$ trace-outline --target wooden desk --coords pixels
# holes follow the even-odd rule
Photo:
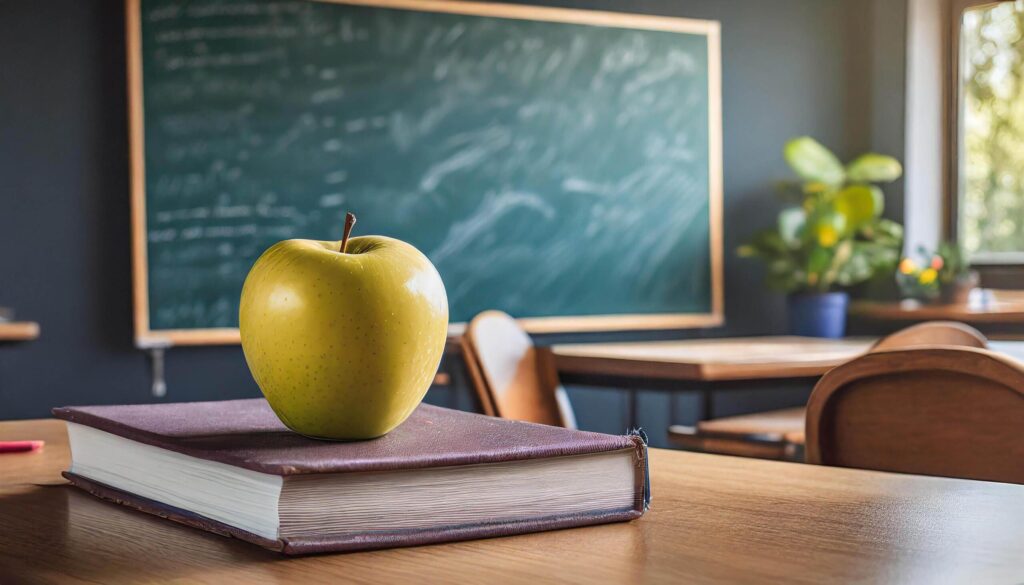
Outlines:
[[[98,500],[74,488],[60,484],[59,470],[68,464],[63,425],[55,421],[0,422],[0,439],[45,438],[49,443],[41,454],[0,455],[0,581],[16,583],[136,583],[140,582],[237,583],[525,583],[754,583],[933,582],[1018,583],[1024,581],[1024,505],[1024,486],[891,474],[659,450],[651,453],[653,507],[647,515],[635,522],[513,537],[361,553],[286,558],[248,544],[202,532]]]
[[[776,337],[728,338],[724,339],[558,345],[551,347],[559,373],[658,378],[679,381],[724,381],[816,377],[868,350],[874,339],[825,339],[783,336]]]
[[[909,300],[898,302],[882,302],[860,301],[851,303],[849,310],[850,315],[874,320],[912,322],[934,320],[949,320],[980,324],[1005,324],[1020,325],[1024,324],[1024,291],[992,290],[987,300],[969,303],[945,304],[921,303],[917,301]]]
[[[699,416],[700,421],[713,418],[712,392],[728,387],[730,382],[753,382],[761,386],[784,379],[812,379],[868,350],[874,339],[828,339],[782,336],[696,340],[558,345],[550,348],[560,375],[564,381],[624,388],[629,392],[628,423],[632,428],[638,426],[636,399],[637,391],[642,388],[678,392],[699,392],[703,394],[703,411]],[[667,387],[657,381],[672,383]],[[751,383],[742,386],[749,389]]]
[[[38,323],[32,322],[0,322],[0,342],[26,341],[30,341],[38,338],[40,329]]]

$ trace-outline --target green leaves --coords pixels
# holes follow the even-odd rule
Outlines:
[[[828,149],[812,138],[804,136],[790,140],[784,147],[784,156],[787,162],[797,175],[806,181],[822,183],[828,186],[837,187],[845,181],[846,174],[843,166],[837,157]]]
[[[873,153],[867,153],[857,158],[847,166],[846,171],[847,179],[852,182],[862,182],[866,183],[879,182],[891,182],[899,178],[902,174],[902,166],[894,157]]]
[[[874,242],[880,245],[898,248],[902,246],[903,236],[903,228],[899,223],[886,219],[880,218],[860,228],[863,239]]]
[[[894,270],[902,243],[903,232],[900,224],[881,218],[884,207],[884,196],[880,188],[871,183],[894,181],[903,173],[900,163],[891,157],[870,153],[860,156],[845,167],[831,151],[813,139],[805,136],[792,139],[784,147],[784,157],[802,182],[789,181],[778,184],[778,190],[789,205],[779,213],[775,228],[758,233],[748,244],[737,249],[740,256],[761,258],[765,264],[767,285],[789,293],[804,290],[827,291],[837,287],[849,287],[870,279],[877,271]]]
[[[867,153],[858,157],[844,168],[839,159],[827,148],[812,138],[804,136],[789,140],[784,148],[784,158],[796,174],[809,183],[818,183],[832,187],[838,187],[848,181],[854,183],[872,183],[896,181],[902,174],[902,166],[896,159],[890,156],[874,153]]]
[[[768,258],[774,256],[785,254],[789,248],[776,230],[765,230],[758,233],[749,244],[742,246],[738,249],[738,254],[743,257],[757,257]]]
[[[848,260],[838,267],[835,277],[835,282],[841,286],[851,286],[866,281],[871,277],[875,270],[875,263],[871,255],[865,248],[862,242],[851,242],[851,252]]]
[[[832,201],[832,206],[835,212],[845,217],[846,221],[846,234],[852,233],[870,221],[880,216],[884,208],[884,199],[880,188],[871,185],[857,184],[846,187],[839,191]]]
[[[789,246],[793,246],[798,244],[806,223],[806,213],[801,207],[794,207],[783,210],[778,217],[778,230],[782,240]]]
[[[818,274],[824,271],[829,265],[832,259],[832,253],[828,249],[816,246],[812,248],[808,257],[807,267],[809,273]]]
[[[847,226],[847,221],[846,217],[826,207],[817,214],[814,224],[815,229],[813,235],[814,243],[824,248],[830,248],[834,246],[839,242],[842,235],[846,232]]]

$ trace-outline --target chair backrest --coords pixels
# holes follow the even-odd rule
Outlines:
[[[810,463],[919,474],[1018,483],[1024,482],[1024,364],[985,349],[944,346],[924,346],[897,350],[880,350],[861,356],[828,372],[815,387],[808,402],[806,434],[806,460]]]
[[[511,316],[499,311],[486,311],[476,316],[470,323],[463,338],[463,352],[471,380],[485,412],[492,416],[571,428],[576,428],[575,418],[565,390],[559,384],[557,372],[550,352],[535,347],[530,337]]]
[[[906,348],[925,345],[959,346],[981,348],[987,348],[987,338],[975,328],[962,323],[950,321],[931,321],[910,326],[893,333],[881,339],[872,347],[871,351]]]

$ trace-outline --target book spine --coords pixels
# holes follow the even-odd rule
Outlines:
[[[649,509],[651,501],[651,494],[648,449],[649,439],[645,431],[641,428],[637,428],[629,431],[628,435],[633,442],[636,449],[636,462],[637,472],[636,487],[638,495],[638,508],[641,513]]]

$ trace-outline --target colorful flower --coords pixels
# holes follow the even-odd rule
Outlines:
[[[939,273],[933,268],[929,268],[922,271],[919,277],[919,282],[923,285],[927,285],[933,283],[936,279]]]
[[[904,258],[899,265],[899,271],[903,274],[908,275],[912,274],[918,270],[916,263],[910,258]]]
[[[931,268],[937,270],[941,270],[944,265],[944,259],[940,256],[937,255],[932,258],[931,264]]]

